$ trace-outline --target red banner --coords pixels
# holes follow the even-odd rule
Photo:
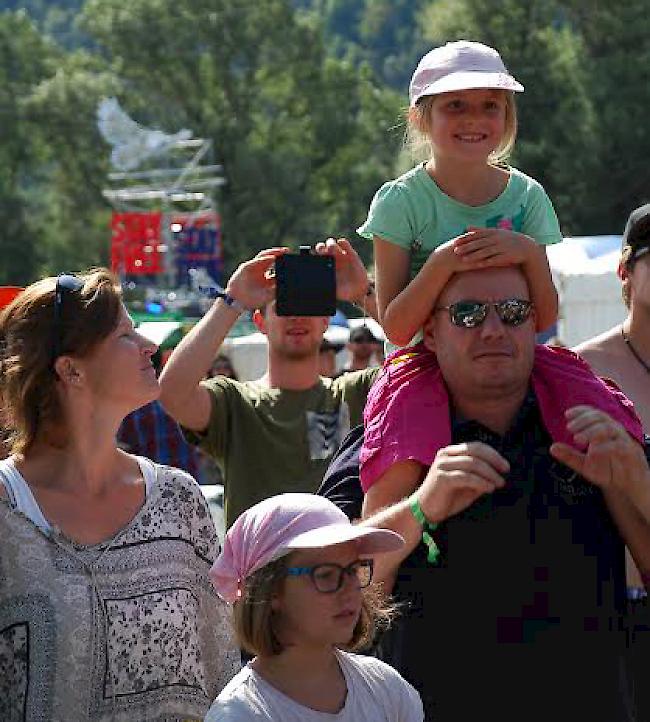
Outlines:
[[[164,254],[166,249],[161,238],[162,214],[158,212],[145,213],[141,212],[132,212],[118,213],[114,212],[112,218],[111,265],[114,272],[132,275],[155,274],[160,274],[164,272]]]

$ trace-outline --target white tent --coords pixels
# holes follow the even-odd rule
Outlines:
[[[621,322],[627,313],[621,297],[621,283],[617,276],[617,271],[621,245],[621,236],[589,236],[568,238],[562,243],[547,247],[547,252],[556,287],[558,291],[560,306],[557,335],[564,344],[571,347],[600,333]]]

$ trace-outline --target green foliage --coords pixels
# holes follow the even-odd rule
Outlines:
[[[75,26],[75,20],[85,0],[3,0],[3,9],[11,11],[23,10],[32,18],[43,33],[55,39],[57,43],[66,48],[74,48],[87,43],[87,38],[78,32]]]
[[[410,76],[419,58],[426,51],[426,44],[418,25],[418,14],[427,5],[425,0],[306,0],[295,4],[304,9],[309,9],[323,21],[330,54],[351,59],[357,64],[368,63],[378,77],[386,84],[402,93],[407,89]]]
[[[565,234],[619,232],[630,209],[650,197],[650,136],[646,116],[650,101],[650,21],[644,1],[636,0],[610,7],[598,0],[334,0],[89,0],[5,0],[0,18],[0,210],[0,283],[23,283],[45,273],[108,262],[110,208],[101,194],[108,178],[110,149],[96,131],[96,108],[101,98],[116,95],[129,114],[145,125],[173,132],[183,127],[214,142],[213,162],[223,164],[227,185],[218,193],[229,269],[266,245],[313,242],[329,234],[354,234],[377,187],[398,170],[401,135],[400,108],[406,104],[408,82],[419,57],[433,45],[461,37],[481,40],[497,48],[527,91],[518,98],[520,132],[512,162],[544,183],[556,206]],[[367,260],[370,246],[359,242]]]
[[[571,0],[566,3],[568,18],[576,32],[583,38],[589,71],[586,81],[587,89],[595,110],[597,139],[595,171],[589,181],[593,196],[582,223],[589,232],[621,233],[628,214],[635,207],[650,200],[650,167],[647,160],[650,155],[650,130],[648,126],[648,109],[650,105],[650,19],[647,3],[634,0],[609,6],[596,0]]]
[[[43,155],[43,150],[36,136],[36,129],[26,111],[25,100],[31,91],[48,72],[53,55],[52,50],[42,38],[25,13],[0,13],[0,246],[4,263],[0,264],[0,283],[23,283],[34,275],[39,263],[39,251],[37,240],[39,233],[39,190],[44,182],[40,165]]]
[[[346,61],[327,56],[319,23],[295,13],[285,0],[189,0],[181,5],[167,0],[90,0],[85,8],[84,27],[98,43],[125,83],[124,105],[144,123],[150,114],[162,120],[170,131],[184,126],[214,141],[215,161],[222,164],[227,183],[220,195],[228,262],[232,265],[264,246],[314,241],[328,234],[348,233],[362,220],[368,198],[390,169],[398,140],[387,131],[397,113],[397,97],[375,85],[369,72]]]

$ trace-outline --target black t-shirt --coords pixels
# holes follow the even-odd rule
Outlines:
[[[625,609],[624,545],[597,488],[551,458],[548,452],[551,440],[542,423],[534,395],[528,395],[510,431],[502,438],[475,421],[453,422],[453,442],[480,440],[494,447],[509,460],[511,468],[505,488],[478,500],[468,509],[440,525],[434,535],[442,554],[436,567],[426,562],[426,547],[421,543],[400,566],[394,594],[406,606],[401,619],[383,643],[385,656],[421,693],[428,719],[439,721],[485,719],[516,720],[583,719],[598,722],[617,722],[630,719],[620,675],[625,638],[622,626]],[[342,453],[334,459],[319,492],[341,506],[353,519],[360,511],[358,456],[363,434],[359,427],[351,432]]]

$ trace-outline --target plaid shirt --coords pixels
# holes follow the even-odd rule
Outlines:
[[[185,470],[197,480],[199,469],[199,451],[185,440],[179,426],[164,410],[158,401],[154,401],[130,413],[123,421],[118,433],[118,442],[125,446],[130,453],[146,457],[155,462]]]

